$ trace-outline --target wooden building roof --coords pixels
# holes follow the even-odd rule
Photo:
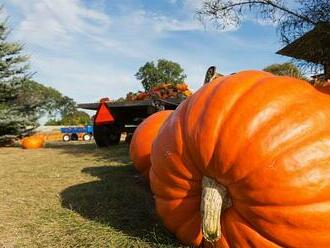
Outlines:
[[[318,23],[313,29],[291,43],[277,52],[279,54],[315,63],[325,65],[330,65],[330,23]]]

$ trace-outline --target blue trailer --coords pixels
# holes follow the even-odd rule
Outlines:
[[[85,141],[88,141],[92,139],[93,135],[93,126],[89,125],[87,126],[80,126],[66,127],[60,128],[61,133],[63,134],[62,139],[66,142],[72,140],[74,141],[79,139],[80,138]]]

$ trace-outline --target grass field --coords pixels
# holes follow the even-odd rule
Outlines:
[[[128,146],[124,144],[108,149],[97,149],[94,143],[61,143],[49,143],[45,149],[29,150],[24,150],[20,148],[0,148],[0,247],[116,247],[179,247],[175,240],[162,226],[155,216],[152,196],[146,183],[138,176],[129,159],[128,152]]]

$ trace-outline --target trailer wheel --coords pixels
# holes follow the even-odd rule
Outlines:
[[[62,136],[62,140],[65,142],[71,141],[69,140],[71,139],[69,134],[65,134]]]
[[[77,134],[75,133],[71,134],[71,137],[70,137],[72,141],[77,141],[79,138]]]
[[[90,141],[91,139],[91,135],[89,134],[84,134],[83,137],[82,137],[84,141]]]
[[[108,147],[110,146],[119,144],[121,135],[121,132],[120,127],[114,124],[110,124],[106,125],[94,125],[94,138],[96,143],[98,147]]]
[[[133,133],[127,133],[125,140],[125,143],[130,144],[130,143],[132,139]]]

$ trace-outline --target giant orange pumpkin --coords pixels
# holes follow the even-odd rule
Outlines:
[[[166,227],[172,232],[185,244],[200,245],[203,240],[214,247],[250,247],[273,248],[277,247],[326,248],[330,247],[330,97],[319,92],[306,82],[288,77],[278,77],[265,72],[253,71],[244,71],[234,75],[218,78],[203,87],[183,103],[179,107],[165,122],[153,144],[151,156],[150,184],[156,200],[156,208]]]
[[[35,135],[37,136],[32,136],[23,138],[23,139],[21,143],[22,148],[27,149],[33,149],[42,148],[44,145],[45,141],[43,137],[41,136],[39,136]]]
[[[137,128],[134,133],[130,145],[130,156],[136,169],[141,173],[148,179],[149,177],[149,169],[151,165],[150,156],[151,149],[152,143],[158,132],[160,128],[163,123],[173,111],[169,110],[164,110],[166,111],[161,111],[154,114],[145,119]]]

